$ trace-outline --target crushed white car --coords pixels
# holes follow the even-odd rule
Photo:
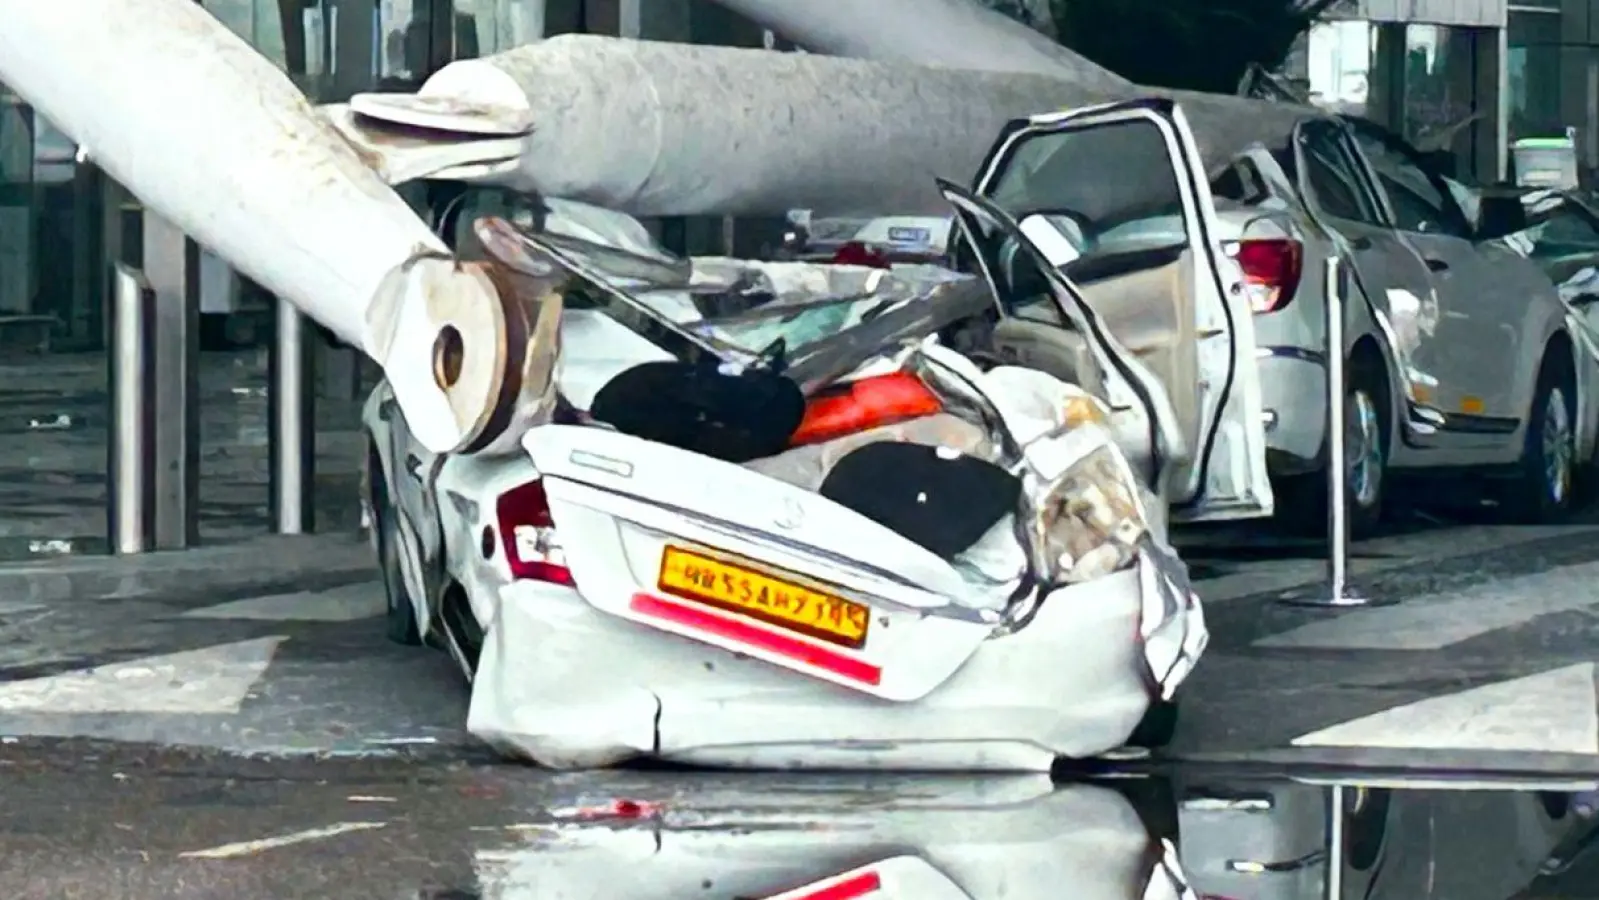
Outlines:
[[[1121,747],[1143,722],[1143,744],[1169,739],[1176,694],[1209,637],[1184,566],[1165,541],[1163,513],[1152,489],[1185,461],[1165,392],[1056,272],[1059,315],[1081,338],[1079,369],[1122,408],[1043,372],[996,363],[990,350],[995,299],[990,283],[935,268],[901,270],[658,258],[481,218],[473,228],[499,286],[525,302],[531,349],[514,389],[540,414],[516,453],[432,455],[414,438],[386,386],[375,391],[365,413],[371,439],[369,513],[389,592],[391,637],[446,646],[473,681],[468,730],[508,755],[555,767],[600,767],[643,756],[718,767],[1045,771],[1060,757],[1087,757]],[[1118,444],[1131,421],[1147,445],[1130,457]],[[1038,252],[1002,213],[993,212],[1024,254]]]

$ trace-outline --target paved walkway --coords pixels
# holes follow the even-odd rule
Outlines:
[[[49,354],[0,357],[0,509],[0,562],[67,552],[75,554],[105,552],[108,419],[107,379],[104,354]],[[266,351],[234,353],[201,354],[201,434],[200,529],[203,543],[228,542],[268,532]],[[317,399],[317,486],[319,530],[352,532],[358,525],[356,482],[360,460],[359,401]]]
[[[1403,600],[1394,607],[1338,612],[1304,611],[1273,602],[1283,590],[1317,580],[1321,564],[1280,546],[1260,549],[1261,560],[1236,547],[1192,552],[1216,637],[1186,694],[1174,755],[1181,759],[1529,771],[1567,775],[1599,773],[1599,696],[1593,687],[1599,628],[1599,526],[1578,525],[1552,529],[1456,528],[1382,539],[1362,545],[1354,567],[1364,587]],[[382,637],[384,601],[366,544],[354,538],[261,538],[246,545],[130,559],[53,560],[0,568],[0,735],[82,737],[216,748],[245,754],[434,752],[477,759],[485,753],[463,730],[468,690],[453,665],[438,651],[392,646]]]

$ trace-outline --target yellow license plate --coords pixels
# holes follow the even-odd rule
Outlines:
[[[864,605],[709,556],[670,546],[664,552],[658,583],[662,591],[673,596],[730,611],[795,632],[851,648],[864,646],[868,630],[870,610]]]

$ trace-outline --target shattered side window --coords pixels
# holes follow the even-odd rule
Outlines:
[[[1015,143],[988,195],[997,205],[1018,219],[1034,213],[1047,213],[1054,219],[1067,219],[1076,227],[1067,232],[1083,255],[1143,250],[1185,244],[1187,239],[1178,177],[1164,134],[1154,122],[1136,120],[1036,133]]]
[[[1271,192],[1259,170],[1250,159],[1236,159],[1211,182],[1212,194],[1218,208],[1223,208],[1229,205],[1240,206],[1254,206],[1263,203],[1271,198]]]
[[[1599,253],[1599,223],[1576,209],[1568,202],[1557,207],[1542,222],[1531,229],[1533,240],[1531,256],[1540,259],[1559,259],[1572,256],[1588,256]]]

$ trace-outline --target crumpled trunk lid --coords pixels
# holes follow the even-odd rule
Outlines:
[[[952,565],[890,530],[825,498],[734,464],[596,427],[549,425],[528,431],[522,443],[542,477],[567,564],[585,601],[606,613],[890,700],[909,701],[923,697],[951,676],[992,632],[998,614],[973,608],[982,604]]]

